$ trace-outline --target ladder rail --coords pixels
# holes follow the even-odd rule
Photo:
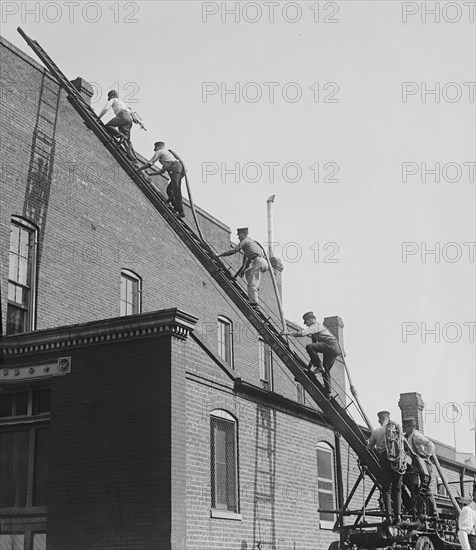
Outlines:
[[[39,44],[28,37],[19,27],[18,31],[67,93],[68,100],[85,122],[88,128],[92,130],[146,197],[220,286],[257,331],[305,389],[310,396],[327,416],[330,422],[342,435],[353,449],[362,463],[367,466],[369,475],[378,485],[381,477],[378,457],[366,449],[366,438],[358,425],[335,399],[327,399],[323,386],[314,376],[312,381],[305,371],[307,365],[289,345],[276,328],[263,314],[250,306],[247,296],[220,260],[214,257],[216,252],[189,228],[184,221],[176,216],[169,207],[163,194],[153,185],[148,177],[137,169],[126,153],[108,133],[91,108]]]

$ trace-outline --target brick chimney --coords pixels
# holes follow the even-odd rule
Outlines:
[[[336,338],[339,342],[343,351],[344,349],[344,345],[343,332],[344,324],[342,319],[338,316],[328,317],[324,318],[323,323]]]
[[[346,383],[346,379],[343,359],[339,356],[338,356],[333,367],[332,372],[333,384],[334,392],[337,392],[337,398],[341,405],[345,406],[346,402],[345,391]],[[344,343],[343,332],[344,324],[342,319],[338,316],[333,316],[324,318],[323,323],[333,335],[337,338],[343,351],[344,349]]]
[[[420,394],[416,392],[401,393],[398,404],[401,410],[402,421],[410,417],[414,417],[416,424],[416,429],[422,433],[424,432],[423,417],[424,402],[423,401]]]
[[[82,77],[78,77],[71,82],[75,88],[79,91],[81,95],[88,105],[91,105],[91,99],[94,94],[94,90],[92,86],[86,81]]]

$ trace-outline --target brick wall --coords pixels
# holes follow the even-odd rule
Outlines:
[[[257,334],[233,304],[117,164],[109,153],[86,127],[61,91],[56,132],[56,142],[46,215],[40,222],[41,253],[38,279],[36,328],[40,329],[119,316],[120,274],[122,268],[130,269],[139,275],[143,282],[142,304],[144,313],[176,306],[199,317],[197,330],[212,347],[217,345],[217,315],[223,315],[232,321],[234,326],[235,368],[246,380],[259,384]],[[45,193],[27,197],[27,178],[30,171],[31,149],[42,84],[46,78],[48,88],[58,86],[30,58],[2,39],[1,44],[3,65],[1,89],[7,100],[0,106],[0,121],[8,138],[0,141],[0,152],[2,159],[2,209],[0,222],[1,278],[3,322],[5,326],[10,219],[12,215],[23,215],[27,199],[40,209]],[[202,211],[200,218],[206,238],[219,251],[230,247],[230,235],[228,227]],[[275,390],[289,397],[296,398],[294,382],[288,371],[275,364]],[[267,310],[277,319],[277,307],[269,274],[265,274],[260,293]],[[237,257],[227,257],[226,261],[236,270],[242,260]],[[342,366],[337,362],[332,375],[342,379]],[[158,186],[164,188],[164,182],[158,181]],[[190,212],[186,214],[192,224]]]
[[[176,409],[171,407],[170,338],[161,340],[120,343],[81,349],[72,352],[72,371],[69,375],[55,378],[52,385],[51,454],[49,469],[48,548],[52,550],[123,549],[168,548],[172,520],[170,503],[171,493],[171,438],[172,424],[176,418]]]
[[[188,358],[193,357],[187,373],[187,549],[202,550],[253,549],[261,540],[262,548],[313,550],[317,547],[325,548],[337,537],[332,531],[321,529],[319,523],[317,485],[317,469],[316,446],[318,441],[327,441],[334,447],[333,431],[292,413],[273,409],[263,402],[237,395],[229,378],[215,369],[215,376],[209,376],[209,370],[213,368],[204,352],[189,339],[187,343]],[[241,520],[211,518],[210,471],[210,411],[221,408],[235,417],[238,423],[240,508]]]

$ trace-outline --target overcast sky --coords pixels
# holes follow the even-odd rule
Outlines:
[[[344,320],[347,360],[365,410],[374,422],[377,410],[388,409],[399,419],[398,399],[401,392],[418,391],[425,401],[426,434],[452,444],[454,416],[458,452],[474,452],[475,372],[475,42],[475,3],[372,1],[364,2],[171,2],[2,2],[2,35],[34,57],[15,29],[19,26],[45,49],[69,78],[82,77],[95,85],[94,109],[99,113],[112,87],[142,116],[148,132],[133,128],[133,143],[139,152],[151,157],[153,141],[163,140],[186,160],[196,203],[233,228],[248,226],[252,237],[266,242],[266,199],[275,193],[275,252],[284,262],[284,308],[288,319],[300,321],[303,311],[314,310],[320,318],[338,315]]]

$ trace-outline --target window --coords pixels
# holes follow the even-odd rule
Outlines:
[[[296,381],[297,397],[297,401],[301,404],[305,404],[306,398],[306,393],[304,388],[301,383],[297,382]]]
[[[232,322],[228,319],[224,317],[218,317],[218,352],[220,356],[229,366],[233,367],[233,354],[232,350],[233,346],[232,344],[233,340],[233,331]]]
[[[26,332],[34,329],[34,317],[36,274],[36,258],[37,230],[33,225],[22,219],[16,217],[12,219],[10,238],[7,320],[6,333],[10,334]]]
[[[49,428],[48,424],[50,409],[50,389],[37,389],[1,394],[0,399],[0,485],[2,489],[0,496],[0,508],[29,508],[41,506],[46,506],[46,494],[48,474],[49,442]]]
[[[121,283],[120,306],[120,315],[123,316],[141,313],[141,302],[142,282],[140,276],[129,270],[123,269],[121,272]]]
[[[23,534],[0,534],[0,550],[24,550],[24,538]]]
[[[319,509],[335,509],[335,481],[334,458],[334,452],[330,445],[323,443],[318,443],[317,448],[317,472]],[[320,528],[332,528],[335,520],[335,514],[326,512],[320,512]]]
[[[259,358],[260,380],[260,384],[262,388],[270,391],[273,389],[272,356],[272,351],[270,347],[263,340],[259,340]]]
[[[237,423],[234,417],[222,410],[216,410],[211,413],[211,450],[211,507],[214,509],[238,513],[238,508],[237,453]]]

